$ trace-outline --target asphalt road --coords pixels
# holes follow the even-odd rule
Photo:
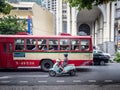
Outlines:
[[[31,69],[21,70],[0,70],[0,90],[47,90],[66,90],[66,89],[73,90],[108,90],[120,90],[120,70],[120,64],[118,63],[110,63],[103,66],[82,66],[77,69],[77,73],[76,76],[72,76],[72,77],[68,75],[65,75],[57,77],[50,77],[48,73],[49,72],[43,72],[40,70]],[[5,86],[7,87],[4,87]],[[64,86],[64,89],[63,88]],[[52,89],[53,88],[55,89]]]
[[[77,69],[77,73],[76,76],[63,75],[58,77],[50,77],[48,73],[49,72],[43,72],[40,70],[33,70],[35,69],[31,70],[32,69],[28,70],[29,69],[25,70],[0,70],[0,85],[82,85],[80,84],[86,85],[95,84],[95,85],[112,84],[117,84],[115,83],[119,84],[120,82],[120,71],[119,73],[120,69],[120,64],[116,63],[110,63],[112,64],[108,64],[104,66],[82,66]]]

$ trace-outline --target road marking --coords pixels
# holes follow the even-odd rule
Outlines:
[[[103,82],[114,82],[111,80],[106,80]]]
[[[81,80],[73,80],[73,82],[81,82]]]
[[[11,78],[8,76],[4,76],[0,77],[0,79],[2,79]]]
[[[0,79],[5,79],[12,78],[25,77],[29,77],[29,78],[33,77],[46,78],[50,75],[11,75],[9,76],[4,76],[0,77]]]
[[[11,81],[0,81],[2,83],[9,83]]]
[[[40,83],[47,83],[49,81],[37,81]]]
[[[96,80],[88,80],[88,82],[92,82],[90,83],[95,82],[96,82]]]
[[[57,80],[56,82],[57,82],[61,83],[66,81],[62,80]]]
[[[18,81],[21,83],[28,83],[28,81]]]

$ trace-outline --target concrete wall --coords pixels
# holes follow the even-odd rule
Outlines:
[[[28,15],[32,16],[33,15],[32,11],[19,10],[11,10],[10,15],[16,15],[17,17],[24,18],[28,18]]]
[[[48,11],[47,9],[43,8],[42,9],[39,5],[35,4],[33,6],[33,15],[32,19],[33,23],[33,34],[36,35],[54,35],[54,18],[53,14]]]

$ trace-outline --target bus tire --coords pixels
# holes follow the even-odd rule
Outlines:
[[[49,71],[49,69],[53,67],[53,62],[50,60],[43,60],[41,63],[41,67],[42,71],[46,71],[45,72]]]

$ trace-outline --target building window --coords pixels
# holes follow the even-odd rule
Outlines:
[[[66,33],[67,33],[67,21],[63,21],[63,32]]]
[[[79,27],[78,35],[82,36],[86,35],[90,35],[90,28],[88,24],[81,24]]]

